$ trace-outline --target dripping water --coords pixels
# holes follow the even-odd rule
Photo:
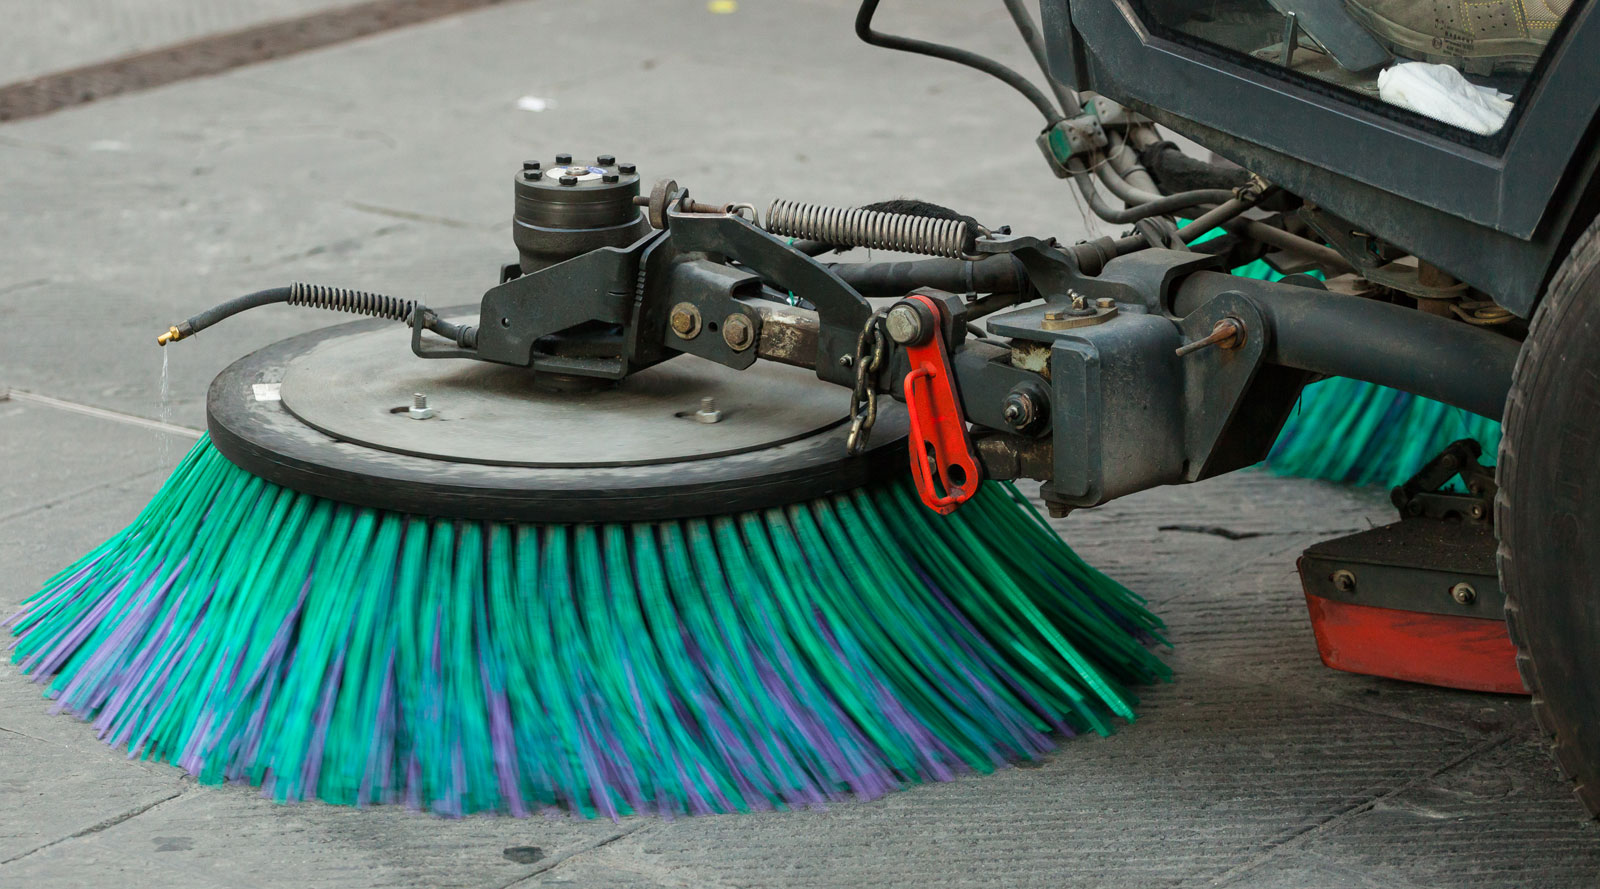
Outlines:
[[[170,366],[169,357],[172,350],[167,348],[161,348],[162,360],[159,395],[158,418],[163,424],[172,424],[172,409],[170,393]],[[169,469],[173,461],[172,446],[172,438],[170,434],[163,433],[159,438],[158,453],[159,464],[162,469]]]

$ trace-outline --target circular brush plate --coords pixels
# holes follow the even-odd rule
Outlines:
[[[214,380],[208,396],[208,424],[214,445],[237,466],[277,484],[335,500],[431,516],[554,522],[632,521],[731,512],[781,505],[855,487],[904,467],[905,419],[901,407],[885,399],[869,452],[855,459],[844,455],[848,390],[816,380],[809,370],[762,362],[743,372],[685,355],[630,376],[613,387],[585,392],[551,392],[534,387],[528,370],[468,360],[416,358],[409,350],[409,330],[385,321],[360,321],[319,330],[273,344],[234,363]],[[704,397],[714,398],[722,420],[705,424],[694,417]],[[434,417],[421,420],[409,416],[413,393],[425,393]]]

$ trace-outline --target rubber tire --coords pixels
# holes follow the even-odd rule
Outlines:
[[[1497,557],[1510,635],[1518,650],[1518,668],[1529,691],[1537,724],[1551,743],[1553,758],[1590,814],[1600,818],[1600,674],[1594,667],[1600,648],[1600,223],[1597,219],[1576,242],[1553,279],[1518,358],[1507,403],[1498,462],[1499,489],[1495,513],[1499,542]]]

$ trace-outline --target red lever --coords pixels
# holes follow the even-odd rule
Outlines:
[[[981,477],[950,371],[948,353],[941,333],[944,310],[937,300],[913,293],[907,299],[918,301],[931,310],[935,321],[932,333],[924,344],[905,347],[912,368],[903,383],[909,418],[910,460],[914,479],[924,505],[942,515],[950,513],[976,493]]]

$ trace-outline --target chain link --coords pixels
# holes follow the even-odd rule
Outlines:
[[[847,455],[855,456],[865,450],[877,413],[876,373],[884,363],[887,347],[883,324],[888,307],[877,309],[868,319],[858,338],[854,360],[856,379],[851,399],[852,425],[846,444]]]

